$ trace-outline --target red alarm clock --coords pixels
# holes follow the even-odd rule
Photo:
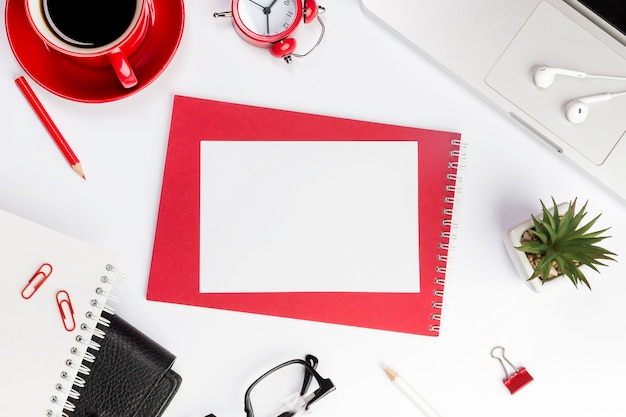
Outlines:
[[[315,0],[232,0],[232,11],[228,12],[214,13],[214,17],[232,17],[234,26],[238,34],[249,43],[257,47],[268,48],[273,56],[284,59],[288,64],[293,56],[298,57],[306,56],[318,46],[324,35],[324,25],[319,15],[325,11],[323,7],[316,4]],[[301,23],[309,23],[316,19],[320,23],[322,30],[319,38],[314,46],[307,52],[303,54],[296,54],[295,50],[297,45],[296,40],[292,36]]]

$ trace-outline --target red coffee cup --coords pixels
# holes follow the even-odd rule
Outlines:
[[[26,15],[35,32],[48,47],[83,65],[101,67],[110,66],[124,88],[133,88],[138,82],[128,58],[139,48],[146,37],[153,8],[152,0],[25,0]]]

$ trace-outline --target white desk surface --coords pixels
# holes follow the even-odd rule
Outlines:
[[[118,253],[125,258],[126,285],[116,312],[177,355],[174,369],[184,377],[182,386],[164,417],[200,417],[211,411],[219,417],[243,415],[243,393],[254,377],[277,363],[312,352],[320,358],[319,372],[333,380],[338,389],[311,409],[318,416],[390,416],[421,415],[391,384],[381,369],[382,362],[398,370],[443,416],[481,415],[488,417],[623,415],[623,378],[626,373],[626,332],[625,205],[521,128],[418,53],[394,37],[363,12],[357,0],[325,1],[327,34],[318,51],[289,65],[240,40],[228,20],[215,20],[211,13],[231,9],[229,0],[187,0],[185,35],[175,58],[163,75],[144,91],[123,100],[106,104],[81,104],[56,97],[32,82],[32,86],[83,163],[87,182],[71,170],[13,82],[22,73],[3,35],[0,40],[0,207]],[[456,215],[457,229],[446,285],[443,330],[438,338],[355,328],[146,301],[146,291],[173,95],[184,95],[418,127],[461,132],[468,149]],[[504,230],[538,208],[538,199],[549,201],[551,194],[559,201],[589,200],[590,216],[603,212],[599,226],[613,226],[606,246],[622,256],[592,280],[593,291],[566,287],[546,294],[536,294],[518,277],[505,252],[501,237]],[[526,367],[536,380],[513,396],[502,385],[503,369],[489,354],[493,346],[503,345],[512,363]]]

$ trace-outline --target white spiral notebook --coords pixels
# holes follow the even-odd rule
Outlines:
[[[112,310],[106,303],[111,297],[111,289],[118,275],[121,257],[32,222],[0,210],[0,265],[2,272],[0,283],[0,332],[2,339],[0,346],[0,416],[33,417],[68,417],[80,399],[80,388],[88,383],[89,363],[97,360],[98,339],[105,336],[96,326],[103,310]]]

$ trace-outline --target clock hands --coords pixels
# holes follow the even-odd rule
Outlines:
[[[274,6],[275,6],[278,0],[271,0],[270,5],[265,6],[260,3],[258,3],[263,0],[247,0],[256,6],[261,9],[264,15],[265,15],[266,35],[271,35],[272,31],[270,24],[270,15]],[[291,3],[287,0],[284,4],[288,5]],[[287,16],[291,16],[291,14],[287,14]],[[262,22],[257,22],[260,23]]]
[[[264,10],[265,12],[265,6],[262,5],[253,0],[248,0],[252,3],[258,6]]]
[[[271,8],[273,5],[277,0],[274,0],[271,5],[267,7],[253,0],[249,0],[249,2],[257,6],[262,9],[263,12],[266,17],[266,33],[269,34],[270,30],[269,15],[271,12]]]
[[[269,35],[270,31],[269,17],[272,8],[277,1],[278,0],[273,0],[268,6],[263,9],[264,12],[266,16],[267,32]]]
[[[266,6],[264,6],[253,0],[248,0],[252,3],[260,7],[263,11],[265,15],[269,15],[271,12],[271,10],[274,5],[277,1],[278,0],[273,0],[270,5]]]
[[[273,0],[268,6],[264,6],[253,0],[248,0],[252,3],[257,6],[261,8],[266,17],[266,30],[269,35],[270,31],[270,26],[269,17],[272,8],[278,0]]]

